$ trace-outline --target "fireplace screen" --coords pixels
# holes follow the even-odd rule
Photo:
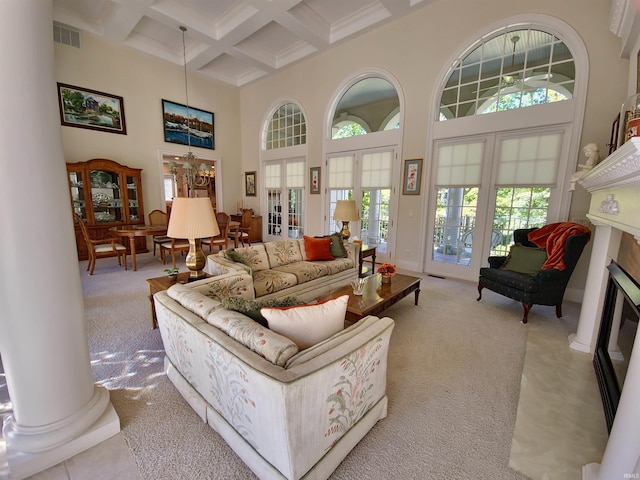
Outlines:
[[[609,277],[603,310],[601,323],[593,361],[597,379],[602,399],[607,427],[610,433],[612,427],[632,349],[640,316],[640,285],[616,263],[612,262],[608,267]]]

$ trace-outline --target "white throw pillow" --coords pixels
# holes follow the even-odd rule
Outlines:
[[[263,308],[259,311],[268,322],[268,328],[294,341],[300,349],[306,349],[330,337],[343,329],[349,295],[344,295],[340,297],[316,304],[281,308]]]

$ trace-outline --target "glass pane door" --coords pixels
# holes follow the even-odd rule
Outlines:
[[[123,206],[120,189],[119,180],[119,173],[100,170],[90,170],[91,193],[95,220],[96,223],[106,223],[119,222],[123,221]]]
[[[478,193],[478,188],[450,187],[450,188],[437,188],[437,197],[435,217],[434,238],[432,256],[432,261],[460,265],[469,265],[473,248],[473,233],[475,224]]]
[[[139,207],[137,195],[137,181],[136,177],[126,176],[126,183],[129,212],[130,221],[135,221],[139,220],[139,214],[138,207]]]
[[[81,216],[83,220],[87,221],[87,213],[85,201],[85,190],[82,178],[82,172],[69,172],[69,177],[71,197],[73,205],[73,211],[77,214]]]

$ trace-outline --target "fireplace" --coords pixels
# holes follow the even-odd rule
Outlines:
[[[597,380],[601,391],[609,437],[601,462],[583,465],[582,480],[602,480],[632,478],[640,478],[640,416],[637,409],[640,404],[640,343],[633,348],[633,340],[626,330],[637,325],[640,296],[637,290],[640,280],[640,275],[636,271],[630,275],[630,264],[640,265],[637,254],[631,256],[636,259],[629,263],[623,259],[623,245],[625,237],[637,248],[640,241],[640,213],[638,207],[640,184],[640,137],[633,137],[590,170],[580,182],[591,196],[587,217],[595,227],[587,276],[577,332],[570,336],[570,347],[575,350],[593,354]]]
[[[593,361],[596,376],[601,395],[608,431],[611,431],[625,378],[640,316],[640,287],[632,277],[614,261],[608,267],[609,274],[599,333],[597,338]]]

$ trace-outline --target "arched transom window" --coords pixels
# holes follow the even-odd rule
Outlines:
[[[294,103],[287,103],[276,109],[270,121],[267,126],[264,149],[268,150],[304,144],[306,144],[306,125],[305,118],[298,105]]]
[[[332,125],[331,139],[336,139],[361,135],[400,127],[400,101],[395,87],[386,79],[378,77],[368,77],[357,82],[348,89],[340,99],[335,110]]]
[[[486,36],[473,46],[454,67],[444,87],[440,104],[439,121],[525,107],[571,99],[574,91],[575,77],[575,66],[573,57],[565,43],[550,33],[533,28],[512,27]]]

